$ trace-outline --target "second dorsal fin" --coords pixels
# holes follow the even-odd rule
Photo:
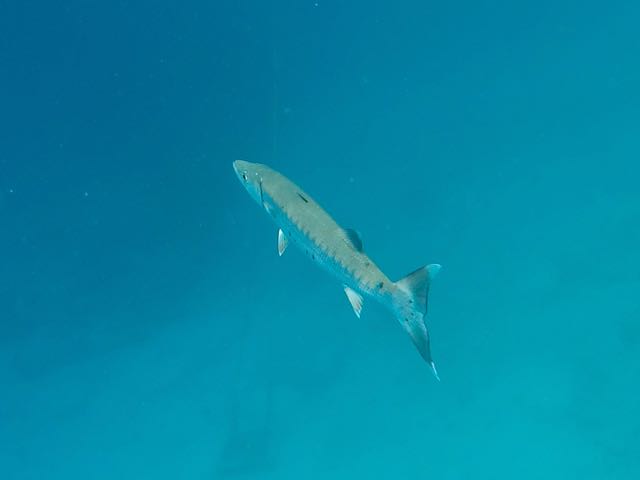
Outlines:
[[[350,242],[355,249],[360,252],[363,252],[363,243],[360,234],[356,230],[349,228],[344,229],[344,230]]]

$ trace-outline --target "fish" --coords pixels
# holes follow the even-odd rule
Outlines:
[[[394,282],[390,280],[365,252],[360,234],[354,229],[341,227],[311,196],[285,176],[266,165],[237,159],[232,163],[237,177],[248,193],[270,216],[278,228],[277,237],[277,252],[282,257],[290,244],[294,244],[314,262],[339,280],[356,316],[360,318],[364,303],[364,296],[369,297],[386,307],[396,318],[407,333],[423,359],[428,363],[435,378],[441,380],[431,353],[429,333],[425,321],[427,313],[429,290],[432,281],[441,269],[441,265],[436,263],[423,266]]]

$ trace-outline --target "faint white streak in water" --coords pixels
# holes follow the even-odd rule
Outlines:
[[[225,215],[229,224],[233,226],[235,226],[239,223],[235,214],[228,210],[225,210]]]
[[[279,107],[278,84],[278,61],[276,48],[273,45],[272,50],[272,95],[273,99],[272,114],[272,160],[277,160],[279,125],[279,113],[278,111]],[[272,41],[275,42],[275,40],[272,32]]]

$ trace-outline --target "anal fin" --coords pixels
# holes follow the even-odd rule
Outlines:
[[[358,293],[356,291],[345,285],[344,290],[351,305],[357,317],[360,318],[361,313],[363,304],[363,297]]]
[[[288,245],[288,239],[282,230],[283,229],[279,229],[278,234],[278,252],[279,256],[282,256]]]

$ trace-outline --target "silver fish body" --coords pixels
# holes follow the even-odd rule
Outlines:
[[[438,377],[431,355],[429,337],[424,320],[427,308],[427,299],[430,282],[440,269],[440,265],[432,264],[417,270],[397,282],[392,282],[368,256],[364,251],[360,237],[354,230],[342,228],[313,198],[288,178],[267,166],[238,160],[232,163],[237,176],[254,200],[265,209],[279,228],[278,241],[278,250],[281,255],[289,243],[293,243],[317,264],[340,280],[356,314],[360,316],[363,294],[381,303],[391,310],[411,337],[421,355],[430,365],[434,374]]]

